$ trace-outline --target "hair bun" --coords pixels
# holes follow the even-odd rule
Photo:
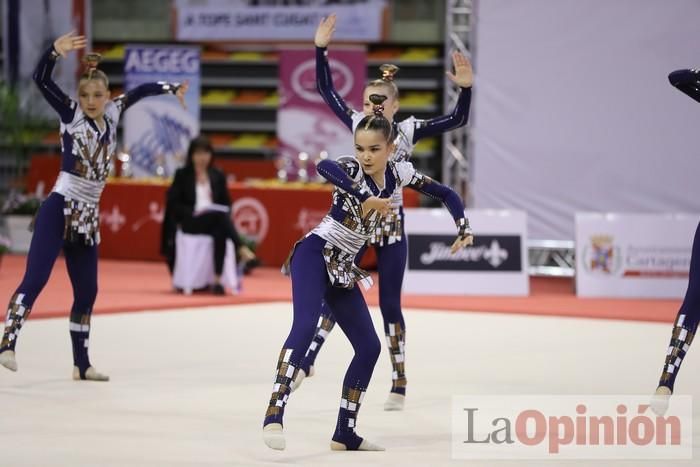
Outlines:
[[[85,72],[91,72],[96,70],[98,65],[102,59],[102,56],[98,53],[87,53],[83,58],[83,62],[85,66]]]
[[[384,107],[383,103],[388,97],[383,95],[377,94],[371,94],[369,97],[370,102],[373,104],[373,113],[377,116],[383,116]]]
[[[383,103],[387,98],[388,97],[380,94],[371,94],[369,97],[370,102],[375,105],[382,105]]]
[[[394,75],[399,71],[399,67],[395,65],[391,64],[382,64],[379,69],[381,72],[381,79],[385,81],[392,82],[394,79]]]

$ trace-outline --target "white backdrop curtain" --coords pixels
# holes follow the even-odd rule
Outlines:
[[[528,212],[530,239],[573,239],[575,211],[664,212],[700,212],[700,105],[668,84],[667,75],[673,70],[700,66],[700,0],[476,0],[475,67],[476,77],[472,119],[474,159],[472,191],[476,208],[517,208]]]

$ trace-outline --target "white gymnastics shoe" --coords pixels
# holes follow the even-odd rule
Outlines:
[[[1,365],[14,372],[16,372],[18,368],[16,360],[15,352],[11,350],[8,350],[0,353],[0,365]]]
[[[401,394],[390,392],[388,397],[384,405],[384,411],[399,411],[403,410],[405,401],[405,396]]]
[[[309,373],[307,374],[302,368],[298,370],[296,378],[291,382],[290,387],[290,392],[294,392],[295,390],[299,388],[305,378],[313,376],[315,373],[314,367],[313,365],[309,367]]]
[[[370,442],[365,439],[363,439],[360,445],[356,451],[385,451],[385,448]],[[347,446],[345,444],[335,441],[331,441],[331,450],[338,451],[343,451],[347,450]]]
[[[286,446],[286,442],[284,437],[282,424],[277,423],[271,423],[264,426],[263,429],[263,439],[265,443],[269,448],[277,450],[284,450]]]
[[[659,386],[656,390],[650,401],[650,405],[654,413],[658,416],[663,416],[666,412],[668,408],[670,396],[672,395],[672,391],[668,387],[664,386]]]
[[[109,381],[109,376],[100,373],[92,366],[87,369],[85,373],[85,378],[81,378],[80,372],[78,367],[74,365],[72,376],[74,380],[81,380],[92,381],[105,382]]]

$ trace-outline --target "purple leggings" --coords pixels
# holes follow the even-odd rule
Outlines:
[[[74,299],[70,319],[70,330],[73,346],[74,364],[81,370],[81,378],[90,364],[88,357],[88,343],[91,313],[97,294],[97,272],[98,250],[96,245],[89,246],[83,243],[64,241],[64,196],[52,192],[41,207],[36,218],[34,231],[27,259],[25,274],[8,307],[8,314],[0,352],[7,350],[14,350],[23,322],[27,318],[36,299],[47,283],[58,255],[63,249],[68,273],[72,286]]]

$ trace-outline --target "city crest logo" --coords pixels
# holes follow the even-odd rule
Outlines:
[[[590,237],[590,242],[588,246],[584,247],[583,254],[583,261],[585,269],[590,272],[609,275],[617,273],[620,269],[622,262],[622,258],[620,248],[614,244],[614,237],[609,235],[595,235]]]

